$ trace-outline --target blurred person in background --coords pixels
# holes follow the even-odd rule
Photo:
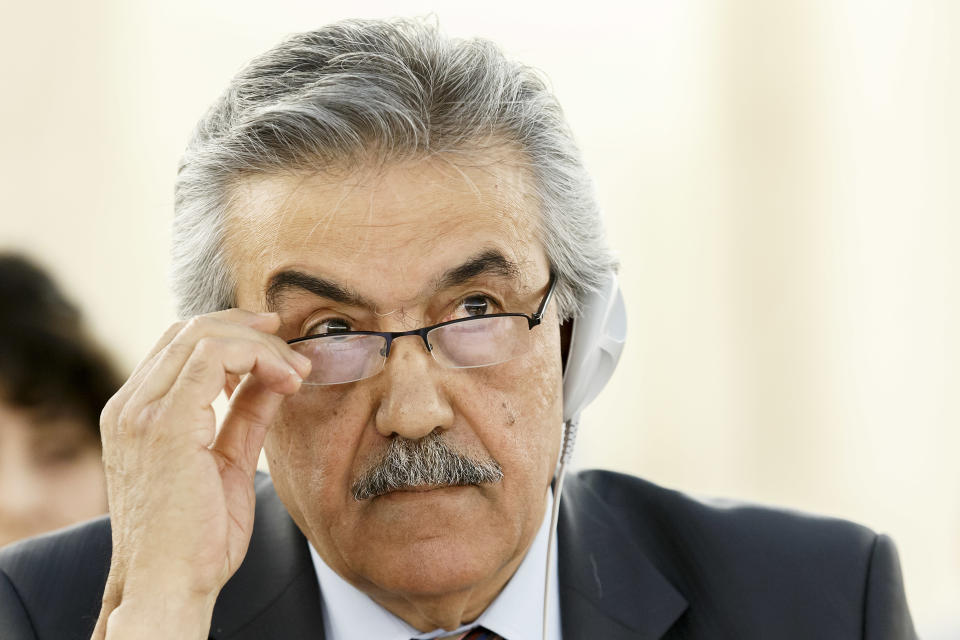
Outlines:
[[[120,378],[102,350],[87,336],[79,309],[64,296],[49,275],[26,258],[12,253],[0,253],[0,546],[105,513],[107,505],[99,432],[100,409],[120,385]]]

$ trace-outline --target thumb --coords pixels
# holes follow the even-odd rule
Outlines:
[[[219,454],[230,464],[242,470],[251,478],[255,475],[260,452],[262,448],[267,431],[277,414],[285,396],[270,390],[258,381],[257,376],[246,376],[233,393],[221,428],[215,439],[211,449]]]

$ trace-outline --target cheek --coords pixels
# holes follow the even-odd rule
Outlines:
[[[340,500],[346,493],[353,474],[353,467],[369,418],[369,410],[362,409],[368,404],[356,399],[357,388],[304,387],[299,393],[286,400],[266,439],[265,450],[271,473],[276,483],[292,489],[287,495],[308,497],[312,503],[319,497],[321,504]]]
[[[504,467],[505,471],[521,477],[535,476],[538,482],[549,482],[559,449],[562,417],[561,367],[558,342],[548,339],[541,341],[523,357],[496,367],[471,371],[476,380],[472,389],[460,389],[456,395],[462,399],[461,408],[465,418],[469,421],[488,450]]]

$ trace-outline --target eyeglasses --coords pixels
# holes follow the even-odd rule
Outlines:
[[[359,381],[373,376],[382,371],[394,340],[406,336],[419,336],[436,362],[447,368],[468,368],[490,366],[508,361],[524,353],[529,347],[529,331],[541,323],[542,316],[553,294],[556,277],[551,273],[548,289],[537,310],[532,316],[519,313],[502,313],[462,318],[408,331],[396,332],[348,331],[307,336],[288,341],[294,350],[310,359],[312,363],[311,373],[302,381],[308,385],[332,385]]]

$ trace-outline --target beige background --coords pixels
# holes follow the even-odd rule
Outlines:
[[[760,501],[854,519],[893,536],[899,543],[911,605],[920,631],[928,638],[960,637],[960,370],[960,179],[960,5],[950,1],[797,1],[634,2],[628,11],[596,1],[568,9],[554,2],[359,2],[342,9],[332,3],[170,0],[156,3],[92,1],[5,5],[0,50],[3,136],[0,246],[26,249],[50,267],[88,311],[97,334],[111,344],[124,367],[130,368],[174,317],[166,275],[174,168],[193,124],[242,63],[283,36],[342,17],[436,13],[448,33],[489,37],[549,74],[596,178],[613,243],[619,252],[630,321],[629,343],[615,379],[585,417],[577,464],[618,468],[691,492]]]

